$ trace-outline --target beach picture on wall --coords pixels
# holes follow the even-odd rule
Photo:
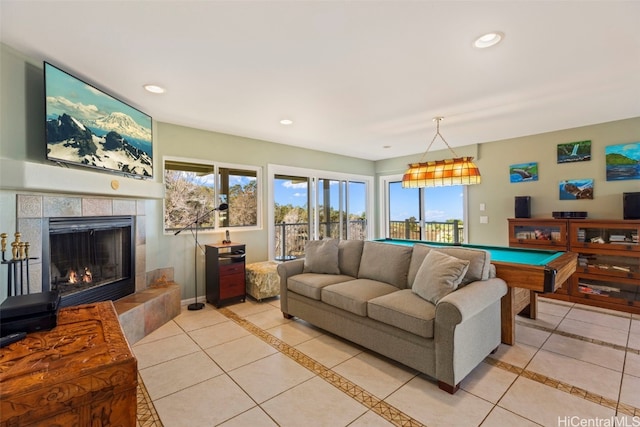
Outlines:
[[[594,179],[575,179],[571,180],[564,180],[559,183],[559,200],[593,199],[593,193]]]
[[[538,166],[537,162],[532,162],[530,163],[514,164],[509,167],[510,181],[512,183],[534,181],[538,181]]]
[[[640,179],[640,142],[606,146],[605,148],[606,166],[606,180],[610,181]]]
[[[591,160],[591,140],[582,141],[559,144],[557,146],[557,164],[564,163],[587,161]]]

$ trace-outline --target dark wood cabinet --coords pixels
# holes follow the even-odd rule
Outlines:
[[[245,245],[237,243],[230,243],[228,244],[214,244],[205,246],[206,272],[206,292],[207,302],[211,303],[218,307],[228,302],[240,300],[244,301],[246,297],[245,272]]]

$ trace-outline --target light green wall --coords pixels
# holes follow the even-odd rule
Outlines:
[[[372,176],[374,172],[374,162],[317,151],[304,149],[275,143],[162,123],[157,124],[155,155],[207,160],[218,162],[262,167],[262,178],[266,177],[267,165],[274,164]],[[147,225],[147,270],[173,265],[175,269],[176,281],[191,284],[194,272],[194,242],[191,233],[184,232],[177,236],[162,234],[162,201],[153,201],[152,228]],[[247,262],[262,261],[268,259],[268,245],[267,202],[267,179],[262,179],[262,195],[263,229],[255,231],[246,231],[230,229],[231,240],[247,244]],[[219,232],[199,233],[198,240],[203,244],[219,242],[223,239],[223,229]],[[198,283],[202,283],[204,273],[199,269]],[[203,265],[204,259],[199,255],[198,264]]]
[[[483,184],[469,188],[470,241],[502,245],[508,244],[507,218],[514,217],[514,196],[531,196],[532,217],[551,217],[552,211],[587,211],[590,219],[622,219],[622,192],[640,191],[640,180],[606,181],[605,160],[605,146],[640,141],[640,117],[630,119],[489,143],[480,145],[479,167],[483,175]],[[556,144],[592,140],[592,160],[584,162],[557,164]],[[562,180],[590,178],[594,180],[594,200],[559,200],[559,184]],[[539,162],[539,181],[509,184],[509,165],[527,162]],[[485,203],[487,210],[482,214],[489,216],[489,224],[479,224],[479,203]]]
[[[482,184],[468,186],[468,222],[470,243],[496,245],[508,245],[507,219],[514,217],[514,196],[531,196],[532,217],[551,218],[552,211],[587,211],[590,219],[622,219],[622,192],[640,191],[640,180],[606,181],[605,164],[605,146],[640,141],[640,117],[518,138],[478,144],[476,154],[463,151],[472,147],[455,148],[458,155],[473,155],[482,175]],[[592,140],[592,161],[557,164],[556,155],[557,144]],[[590,178],[594,180],[594,200],[559,200],[559,184],[562,180]],[[539,181],[510,184],[509,165],[538,161],[539,171]],[[408,162],[420,160],[412,156],[376,162],[376,172],[377,176],[404,172]],[[480,224],[480,215],[488,216],[488,224]],[[431,159],[440,154],[450,157],[444,150],[439,153],[429,153]],[[485,203],[486,211],[480,212],[479,205]]]
[[[131,179],[80,168],[73,168],[74,178],[81,174],[81,179],[60,179],[53,186],[47,176],[60,177],[60,169],[45,160],[44,109],[44,94],[42,61],[33,60],[5,45],[0,45],[0,150],[0,157],[5,163],[24,162],[37,165],[34,169],[42,174],[47,186],[18,188],[13,183],[25,181],[17,178],[9,187],[0,181],[0,230],[12,233],[15,228],[15,196],[17,192],[34,191],[53,191],[57,188],[59,193],[73,193],[77,187],[85,189],[87,181],[91,183],[91,194],[102,194],[112,197],[142,197],[145,184],[149,188],[146,206],[146,271],[152,271],[158,268],[175,267],[175,282],[182,285],[182,298],[193,297],[194,265],[194,241],[191,233],[185,232],[177,236],[163,234],[163,208],[161,199],[157,198],[156,188],[162,181],[162,156],[169,156],[254,166],[260,166],[265,177],[268,163],[372,176],[374,172],[374,163],[370,161],[305,149],[264,141],[190,128],[166,123],[154,122],[154,179],[144,182],[136,181],[137,187],[127,194],[110,192],[110,179],[118,178],[123,189]],[[266,260],[268,256],[267,217],[267,182],[262,179],[263,206],[263,229],[255,231],[231,231],[232,240],[247,244],[247,262]],[[222,241],[222,232],[210,233],[199,233],[199,241],[203,244]],[[198,254],[198,272],[199,294],[204,292],[204,258]]]
[[[513,216],[513,197],[517,195],[532,195],[533,216],[549,217],[552,210],[587,210],[591,218],[622,218],[621,192],[640,191],[640,181],[606,182],[604,168],[604,146],[612,144],[640,141],[640,118],[626,120],[455,149],[458,154],[475,156],[482,173],[484,183],[469,187],[469,215],[470,243],[507,245],[507,218]],[[154,131],[155,178],[150,185],[157,186],[161,181],[162,155],[249,165],[262,167],[265,177],[268,163],[373,176],[403,173],[408,162],[420,160],[421,154],[375,162],[293,147],[270,142],[200,130],[164,123],[156,123]],[[44,159],[44,119],[42,63],[26,57],[0,43],[0,157],[14,161],[48,164]],[[183,285],[182,297],[193,297],[194,246],[192,236],[187,232],[177,236],[162,234],[162,202],[158,199],[149,199],[146,204],[146,271],[167,267],[175,267],[175,281]],[[594,178],[595,199],[588,201],[558,201],[558,181],[568,178]],[[559,165],[555,161],[556,144],[592,139],[592,161]],[[267,228],[257,231],[231,231],[232,240],[246,243],[248,248],[248,262],[265,260],[268,252]],[[29,189],[8,189],[0,184],[0,231],[11,231],[15,225],[15,193]],[[540,181],[510,185],[508,171],[510,163],[539,162]],[[222,240],[221,233],[200,233],[199,240],[204,244]],[[263,180],[263,224],[266,228],[267,208],[267,182]],[[479,224],[479,203],[485,203],[489,224]],[[203,258],[199,257],[198,284],[202,294],[204,279]],[[60,182],[60,192],[73,192],[74,182]],[[104,174],[88,170],[82,172],[90,181]],[[447,155],[447,150],[429,152],[429,159]]]

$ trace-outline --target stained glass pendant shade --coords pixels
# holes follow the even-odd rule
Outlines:
[[[481,181],[480,171],[473,161],[473,157],[458,157],[440,133],[439,126],[442,117],[435,117],[434,120],[437,124],[437,131],[422,158],[424,158],[435,140],[439,135],[454,156],[453,158],[442,160],[414,163],[409,164],[409,167],[403,176],[402,183],[402,188],[417,188],[446,186],[479,184]]]

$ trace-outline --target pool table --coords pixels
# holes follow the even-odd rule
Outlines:
[[[536,318],[535,292],[542,293],[553,293],[575,272],[577,264],[577,254],[570,252],[504,247],[467,244],[452,244],[424,241],[386,238],[375,241],[395,244],[410,245],[420,243],[438,247],[462,247],[486,250],[491,253],[491,262],[496,268],[496,275],[508,284],[508,292],[501,300],[502,334],[502,342],[511,345],[515,342],[515,316],[528,306],[529,310],[528,315],[532,318]]]

